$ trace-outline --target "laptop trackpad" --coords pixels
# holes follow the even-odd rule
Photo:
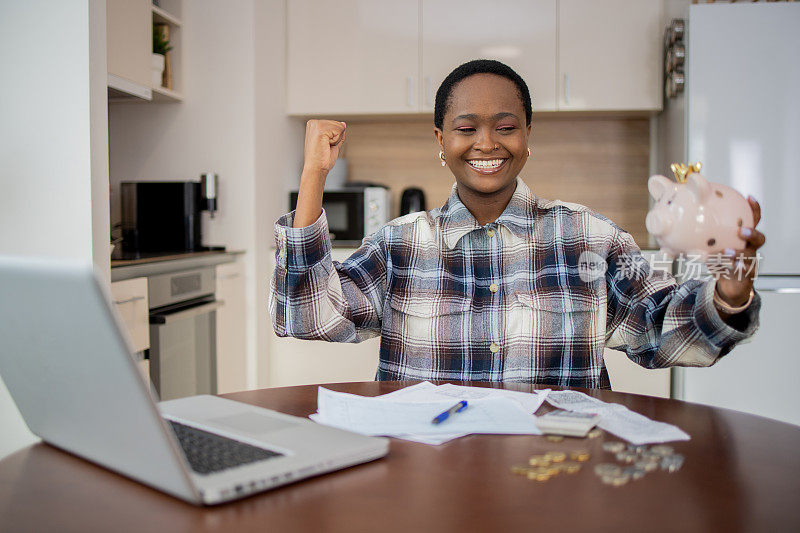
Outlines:
[[[205,422],[236,430],[240,432],[252,434],[261,434],[278,430],[298,425],[296,423],[255,413],[240,413],[206,420]]]

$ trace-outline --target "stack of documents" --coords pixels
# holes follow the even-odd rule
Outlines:
[[[309,417],[317,422],[367,435],[394,437],[429,444],[440,444],[459,437],[471,434],[541,434],[535,423],[536,419],[533,415],[546,398],[548,390],[531,393],[479,387],[468,387],[449,384],[437,386],[429,382],[424,382],[377,397],[367,397],[331,391],[322,387],[318,388],[318,412]],[[452,407],[461,400],[468,401],[468,407],[439,424],[433,424],[432,419]]]

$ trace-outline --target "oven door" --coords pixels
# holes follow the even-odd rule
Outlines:
[[[162,401],[201,394],[217,394],[216,312],[225,302],[211,298],[160,311],[152,310],[150,316],[150,329],[151,347],[149,352],[151,380]]]
[[[338,244],[345,244],[347,240],[356,245],[360,245],[364,235],[365,220],[364,193],[362,189],[323,191],[323,207],[326,213],[331,240],[337,241]],[[291,209],[295,210],[297,201],[297,192],[292,192],[290,196]]]

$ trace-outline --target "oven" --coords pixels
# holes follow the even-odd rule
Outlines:
[[[167,400],[200,394],[215,394],[217,390],[216,311],[225,303],[215,298],[215,267],[207,267],[193,270],[168,273],[148,277],[150,336],[151,345],[149,352],[151,381],[161,400]]]

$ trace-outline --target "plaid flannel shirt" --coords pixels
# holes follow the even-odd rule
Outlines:
[[[293,212],[281,217],[275,225],[277,265],[271,283],[270,310],[277,335],[340,342],[357,342],[380,334],[382,338],[376,379],[516,381],[591,388],[611,387],[603,359],[604,347],[624,350],[631,360],[646,368],[712,365],[735,345],[753,334],[758,326],[759,296],[738,317],[737,330],[721,320],[713,304],[714,280],[691,280],[679,285],[671,275],[651,269],[630,235],[602,216],[581,205],[538,199],[520,179],[505,212],[494,222],[481,226],[456,195],[456,186],[444,207],[398,218],[364,240],[362,246],[343,263],[333,262],[325,213],[309,227],[292,228]]]

